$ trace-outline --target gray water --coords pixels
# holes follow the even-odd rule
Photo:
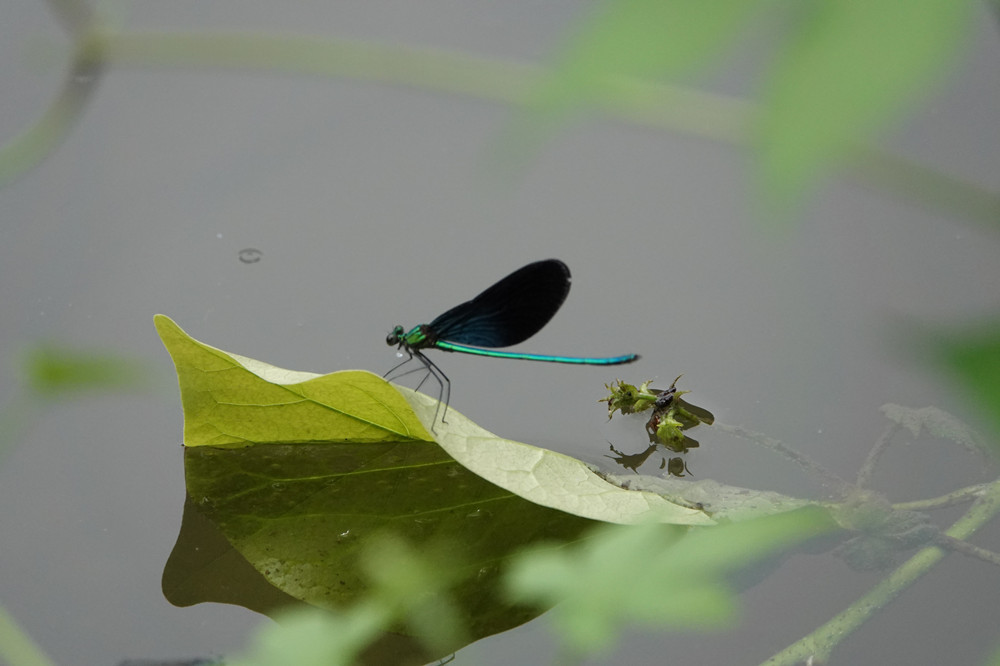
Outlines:
[[[451,356],[439,359],[454,384],[452,404],[491,431],[598,462],[611,441],[620,449],[644,449],[641,421],[605,420],[602,384],[618,377],[667,385],[681,371],[692,402],[712,410],[720,421],[744,426],[794,445],[844,477],[852,477],[884,426],[879,405],[937,406],[984,427],[947,379],[916,363],[898,344],[901,325],[960,323],[997,312],[997,231],[843,178],[829,179],[792,224],[775,231],[753,214],[747,154],[732,146],[588,115],[555,134],[513,180],[499,185],[487,166],[512,113],[506,106],[468,97],[338,78],[227,70],[135,67],[108,70],[67,139],[41,164],[0,192],[0,401],[15,399],[18,353],[38,340],[107,350],[145,361],[151,389],[130,395],[98,395],[54,404],[19,439],[0,464],[0,532],[4,536],[0,601],[58,664],[115,664],[124,659],[205,657],[237,650],[263,618],[236,606],[174,608],[159,593],[160,573],[177,533],[184,494],[180,408],[172,366],[152,327],[154,313],[167,313],[198,340],[283,367],[320,373],[353,367],[383,372],[397,361],[383,340],[393,325],[424,322],[531,260],[557,256],[573,269],[573,290],[558,316],[522,349],[544,353],[600,355],[640,352],[640,363],[611,371]],[[127,29],[296,33],[444,49],[504,60],[535,62],[550,54],[582,7],[574,2],[140,4],[110,8]],[[822,554],[789,559],[771,578],[743,594],[743,622],[718,634],[637,630],[597,663],[756,664],[829,619],[879,580]],[[988,565],[952,556],[841,647],[835,664],[980,663],[1000,637],[994,620],[1000,579]],[[952,75],[879,141],[884,150],[995,190],[1000,172],[1000,40],[985,11],[969,53]],[[7,6],[0,31],[0,142],[36,121],[62,83],[65,37],[42,2]],[[825,489],[752,445],[703,428],[688,463],[697,477],[799,495],[822,496]],[[931,496],[992,478],[978,461],[927,441],[892,449],[875,482],[894,502]],[[555,650],[544,618],[460,651],[457,664],[549,663]],[[748,64],[711,71],[705,86],[739,95],[754,90]],[[991,525],[975,539],[984,547],[1000,548],[1000,531]],[[259,262],[239,261],[247,247],[261,251]],[[743,44],[751,64],[765,51]]]

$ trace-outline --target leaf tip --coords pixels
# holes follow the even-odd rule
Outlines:
[[[179,327],[169,316],[162,314],[155,314],[153,320],[154,326],[162,338],[164,332],[179,329]]]

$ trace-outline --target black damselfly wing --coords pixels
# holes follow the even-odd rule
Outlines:
[[[561,260],[550,259],[529,264],[505,277],[471,300],[460,304],[434,319],[429,325],[437,339],[480,347],[505,347],[519,343],[531,337],[548,323],[564,302],[570,288],[570,270]]]

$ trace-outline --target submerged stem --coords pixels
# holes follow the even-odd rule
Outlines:
[[[947,494],[934,498],[907,502],[893,503],[892,508],[899,511],[926,511],[954,506],[974,501],[985,494],[992,484],[978,484],[953,491]]]
[[[941,534],[935,540],[936,544],[946,549],[972,557],[986,562],[992,564],[1000,566],[1000,554],[990,550],[977,546],[966,541],[949,536],[946,534]]]
[[[716,423],[715,427],[733,435],[747,439],[764,447],[776,452],[794,462],[808,472],[816,476],[825,484],[834,486],[840,495],[845,497],[851,494],[855,488],[852,484],[822,466],[804,454],[790,447],[778,440],[759,433],[748,430],[742,427]]]
[[[920,550],[866,594],[849,607],[825,624],[764,662],[762,666],[791,666],[810,659],[819,663],[825,663],[835,647],[942,559],[947,552],[938,546],[930,546]],[[1000,512],[1000,478],[987,486],[981,498],[958,520],[944,534],[955,540],[965,540]]]
[[[888,446],[892,438],[899,428],[899,424],[894,422],[890,422],[872,448],[865,462],[859,471],[856,481],[856,485],[860,488],[868,488],[870,484],[874,471],[875,467]]]

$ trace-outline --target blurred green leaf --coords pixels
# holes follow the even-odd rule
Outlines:
[[[717,0],[707,3],[696,0],[612,0],[599,5],[572,37],[567,49],[557,63],[540,95],[541,106],[551,111],[563,112],[574,106],[597,103],[615,90],[620,79],[650,79],[680,75],[704,66],[709,58],[726,48],[746,17],[757,9],[760,3],[752,0]]]
[[[78,351],[55,345],[48,344],[34,347],[26,354],[23,366],[29,389],[37,395],[46,398],[53,398],[80,393],[130,390],[143,385],[145,380],[145,370],[142,365],[134,360],[120,356],[102,353]]]
[[[786,35],[778,50],[774,66],[767,72],[753,138],[760,154],[757,179],[766,201],[779,212],[790,210],[834,164],[864,141],[953,64],[966,41],[978,4],[970,0],[873,0],[867,3],[820,0],[804,2],[770,2],[766,0],[611,0],[600,4],[580,25],[528,103],[528,112],[503,147],[516,155],[531,150],[575,109],[615,107],[624,98],[646,106],[654,114],[664,114],[676,95],[636,91],[635,83],[654,84],[677,79],[715,61],[755,17],[766,13],[785,26]]]
[[[595,529],[589,540],[564,548],[539,548],[524,553],[514,562],[507,584],[513,600],[559,605],[551,611],[553,620],[569,647],[588,654],[610,647],[626,624],[634,623],[663,628],[719,628],[732,621],[737,603],[724,575],[754,563],[765,556],[835,528],[830,516],[822,509],[805,509],[742,523],[688,530],[650,523],[630,526],[606,526]]]
[[[966,394],[992,422],[995,433],[1000,433],[1000,323],[993,322],[965,332],[935,335],[931,343],[931,354],[962,384]],[[994,453],[1000,453],[996,448],[994,444]]]
[[[732,617],[734,599],[718,581],[699,580],[694,584],[688,577],[688,564],[672,559],[668,552],[683,537],[684,529],[650,523],[631,526],[606,526],[593,531],[588,541],[573,548],[539,548],[523,552],[512,566],[507,582],[512,600],[550,605],[561,604],[551,612],[552,619],[567,643],[581,652],[590,654],[609,647],[628,622],[641,622],[655,626],[686,627],[724,623]]]
[[[277,624],[257,633],[254,646],[245,657],[227,662],[233,666],[280,666],[286,664],[301,666],[334,666],[365,663],[422,664],[431,660],[430,653],[418,651],[409,654],[398,651],[373,653],[372,647],[393,624],[406,619],[408,627],[417,627],[422,641],[438,654],[448,654],[465,643],[460,635],[464,622],[450,601],[448,588],[455,578],[455,571],[437,566],[438,553],[415,549],[399,538],[385,535],[369,543],[361,559],[372,587],[371,593],[348,608],[332,611],[299,608],[284,610],[276,615]]]
[[[72,349],[54,344],[37,344],[23,352],[19,370],[24,388],[8,403],[0,406],[0,459],[15,444],[25,431],[44,411],[51,401],[64,398],[84,396],[97,393],[134,392],[147,387],[148,370],[140,361],[113,354]]]
[[[467,625],[478,625],[477,618],[470,616],[451,594],[451,587],[464,582],[461,573],[464,564],[455,555],[455,542],[437,541],[429,546],[426,542],[410,543],[393,534],[384,533],[369,542],[361,559],[361,566],[374,589],[374,597],[393,610],[396,617],[403,621],[425,646],[439,654],[447,654],[471,642],[466,633]],[[481,566],[476,573],[476,578],[482,578],[485,568]]]
[[[751,0],[714,0],[708,3],[697,0],[613,0],[601,3],[586,17],[557,58],[553,68],[528,100],[528,112],[514,133],[514,150],[530,149],[540,137],[574,110],[600,106],[627,92],[627,86],[635,81],[681,75],[704,66],[717,54],[726,48],[746,17],[758,9],[760,2]]]
[[[877,128],[952,64],[972,24],[972,16],[979,3],[968,0],[872,0],[864,3],[839,0],[814,0],[796,4],[791,10],[798,15],[791,44],[782,51],[764,94],[764,103],[757,136],[761,157],[760,177],[765,194],[782,209],[793,203],[838,159]]]
[[[290,610],[278,616],[278,623],[264,628],[257,632],[251,648],[245,656],[226,660],[227,666],[282,666],[289,663],[298,666],[345,666],[358,663],[358,656],[376,635],[381,632],[390,618],[385,609],[374,604],[365,604],[342,613],[319,612],[315,610],[301,609]]]
[[[987,660],[986,666],[1000,666],[1000,647],[998,647]]]

